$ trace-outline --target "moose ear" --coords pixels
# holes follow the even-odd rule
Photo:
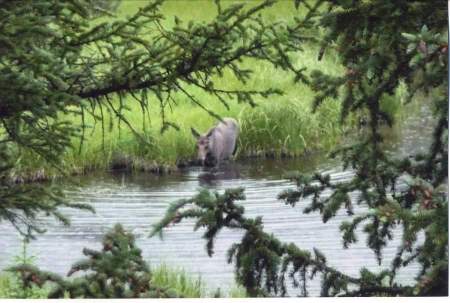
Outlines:
[[[193,136],[196,138],[200,137],[200,135],[195,129],[191,127],[191,131]]]

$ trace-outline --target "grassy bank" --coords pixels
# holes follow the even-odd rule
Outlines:
[[[260,90],[270,87],[282,90],[284,95],[267,98],[257,98],[257,104],[255,108],[230,99],[228,108],[208,94],[194,87],[184,88],[211,111],[225,117],[235,117],[239,122],[241,129],[238,145],[238,157],[269,154],[273,156],[284,154],[294,156],[313,150],[328,149],[338,142],[342,130],[338,124],[339,116],[339,103],[329,102],[320,107],[317,113],[311,114],[312,91],[305,85],[295,84],[285,71],[275,69],[269,65],[246,60],[241,64],[254,70],[253,77],[243,86],[230,73],[217,80],[223,88],[232,89]],[[114,124],[110,129],[111,122],[117,119],[106,115],[103,125],[94,122],[92,118],[86,117],[85,139],[81,148],[79,138],[73,138],[74,148],[67,151],[60,166],[67,172],[81,172],[89,170],[110,168],[113,163],[124,163],[137,169],[151,170],[173,166],[177,161],[191,159],[195,153],[195,143],[190,131],[190,126],[204,132],[216,123],[216,119],[194,104],[183,94],[173,96],[177,103],[166,115],[167,120],[177,123],[181,130],[170,129],[161,134],[162,122],[159,105],[155,98],[149,109],[150,120],[146,120],[141,108],[131,96],[125,97],[125,104],[129,109],[125,115],[133,127],[145,141],[139,140],[127,126]],[[177,15],[183,20],[207,21],[215,15],[216,9],[212,1],[168,1],[162,6],[162,12],[166,19],[166,26],[172,26],[173,16]],[[317,60],[318,49],[312,46],[304,46],[305,51],[295,54],[296,67],[306,67],[311,70],[318,69],[334,74],[343,72],[332,52],[327,52],[322,61]],[[43,161],[38,155],[26,155],[18,161],[16,168],[12,173],[19,176],[38,172],[38,177],[58,173],[53,169],[42,166]],[[264,17],[270,21],[281,20],[287,21],[301,13],[294,10],[293,1],[281,1],[265,12]],[[130,15],[147,1],[123,1],[117,11],[118,18]],[[80,118],[64,117],[76,125],[80,123]],[[224,2],[228,5],[233,2]]]
[[[246,86],[247,89],[260,89],[272,86],[284,90],[284,95],[266,99],[260,98],[256,107],[245,104],[240,104],[233,100],[229,100],[229,109],[202,91],[189,87],[190,91],[212,111],[224,117],[234,117],[239,121],[240,133],[238,145],[238,157],[260,152],[272,150],[279,154],[284,150],[294,155],[299,155],[308,150],[313,150],[332,147],[337,141],[341,132],[338,124],[339,108],[337,103],[327,103],[315,114],[311,114],[311,103],[313,95],[310,89],[303,85],[294,85],[292,80],[281,71],[276,70],[268,65],[259,64],[254,66],[255,76]],[[161,134],[162,120],[157,106],[150,108],[150,119],[144,129],[144,118],[140,106],[127,99],[130,109],[125,116],[147,142],[146,145],[140,140],[123,124],[121,128],[115,127],[103,133],[100,124],[86,131],[88,135],[81,152],[76,148],[68,152],[65,158],[66,163],[74,168],[84,167],[103,168],[122,155],[131,155],[133,159],[143,159],[165,164],[173,164],[177,161],[192,158],[195,153],[195,142],[190,130],[192,126],[202,132],[206,131],[218,121],[200,108],[190,102],[185,96],[179,95],[177,99],[178,105],[168,112],[166,118],[177,123],[180,130],[170,129]],[[298,56],[298,64],[312,66],[317,52],[312,49]],[[321,68],[338,70],[337,65],[331,60],[320,62]],[[242,88],[239,84],[223,79],[230,90]],[[109,125],[109,117],[107,117],[104,125]],[[75,140],[73,145],[78,146],[79,142]],[[89,122],[93,126],[93,121]]]
[[[173,268],[164,264],[152,268],[152,285],[157,287],[164,288],[173,289],[180,297],[187,298],[218,297],[246,297],[246,293],[244,288],[236,286],[227,291],[219,290],[214,291],[207,289],[207,285],[200,277],[196,277],[187,273],[182,268]],[[48,285],[42,288],[34,286],[30,289],[26,289],[17,275],[8,272],[0,273],[0,299],[7,298],[46,299],[52,287]]]

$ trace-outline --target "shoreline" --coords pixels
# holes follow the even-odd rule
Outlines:
[[[188,160],[178,160],[174,163],[170,164],[164,163],[159,163],[155,160],[147,160],[129,155],[120,155],[112,159],[105,168],[89,166],[73,168],[70,172],[66,174],[47,173],[45,168],[41,168],[32,172],[9,176],[10,183],[17,184],[44,183],[67,177],[82,176],[98,172],[109,173],[123,172],[134,173],[149,173],[158,176],[170,175],[181,171],[184,169],[194,167],[202,167],[197,160],[192,159]],[[258,159],[263,160],[268,159],[272,160],[299,159],[323,152],[323,150],[306,150],[301,153],[290,152],[286,150],[278,150],[272,149],[270,150],[264,150],[252,151],[238,157],[233,160],[238,162],[247,160]],[[59,170],[64,170],[64,167]]]

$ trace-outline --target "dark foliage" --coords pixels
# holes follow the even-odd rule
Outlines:
[[[124,114],[130,102],[139,103],[146,121],[150,119],[148,109],[150,105],[159,106],[163,121],[162,132],[169,127],[178,128],[176,121],[167,121],[164,113],[178,102],[173,92],[183,93],[190,100],[213,116],[218,116],[186,89],[188,85],[196,86],[227,106],[227,100],[233,99],[252,104],[255,95],[266,97],[282,92],[269,88],[259,91],[222,89],[212,78],[229,71],[243,85],[252,76],[252,71],[239,64],[245,57],[272,63],[276,67],[291,71],[300,79],[306,79],[300,71],[295,70],[287,53],[295,49],[291,33],[283,23],[268,23],[260,16],[260,12],[275,2],[271,0],[248,4],[240,3],[222,7],[217,0],[217,16],[209,23],[192,22],[186,23],[176,18],[174,28],[166,28],[162,22],[164,17],[160,11],[162,0],[151,1],[129,18],[104,21],[117,6],[117,1],[70,0],[66,1],[53,0],[39,1],[30,0],[12,1],[0,0],[0,87],[2,94],[0,105],[0,220],[7,220],[28,236],[43,230],[34,219],[41,213],[55,216],[68,223],[58,210],[58,206],[88,207],[65,202],[59,189],[33,184],[19,185],[12,181],[13,169],[24,155],[60,168],[61,155],[72,145],[74,135],[81,138],[80,151],[88,128],[98,125],[103,129],[123,124],[130,128],[143,144],[150,144],[147,138],[133,129]],[[76,125],[64,117],[79,117],[82,124]],[[90,126],[85,123],[87,114],[94,118],[95,124]],[[105,125],[106,115],[111,116],[111,125]]]
[[[310,176],[298,175],[292,176],[298,187],[281,193],[278,198],[294,206],[306,197],[312,197],[312,201],[305,209],[305,213],[319,211],[324,222],[332,219],[340,209],[345,208],[351,219],[341,225],[344,248],[356,242],[355,230],[361,226],[367,237],[367,246],[373,250],[378,261],[382,260],[382,250],[392,238],[393,228],[400,227],[403,231],[402,241],[389,269],[376,274],[362,267],[359,277],[351,277],[327,266],[326,258],[318,251],[311,252],[302,250],[293,243],[284,244],[262,230],[262,218],[253,219],[244,218],[244,209],[233,201],[243,199],[243,189],[226,191],[224,195],[202,192],[195,197],[172,205],[163,221],[153,231],[160,231],[169,224],[191,216],[197,219],[196,227],[205,226],[208,254],[212,254],[212,243],[217,232],[224,227],[244,229],[245,234],[241,242],[230,247],[230,262],[234,262],[237,280],[245,286],[251,295],[285,294],[286,277],[306,296],[306,278],[321,273],[322,296],[448,295],[448,137],[448,68],[447,11],[443,1],[319,1],[313,5],[308,1],[295,1],[296,6],[305,6],[309,11],[310,21],[324,30],[319,59],[330,49],[337,51],[346,70],[344,75],[333,76],[321,71],[312,71],[310,85],[316,91],[315,108],[328,99],[341,101],[342,121],[352,114],[360,115],[366,122],[365,130],[350,144],[334,152],[332,156],[342,158],[343,168],[354,170],[354,175],[349,181],[333,182],[330,176],[319,173]],[[381,127],[392,127],[395,118],[381,106],[384,99],[394,97],[395,90],[402,81],[409,89],[409,101],[418,94],[424,94],[433,108],[437,121],[428,153],[399,158],[385,152]],[[396,273],[402,267],[408,266],[412,262],[418,262],[421,267],[414,286],[405,286],[396,282]],[[364,204],[368,210],[365,214],[353,215],[353,203]],[[301,21],[291,31],[309,25]],[[358,193],[357,201],[350,199],[350,193]],[[180,209],[191,203],[193,208]],[[421,233],[425,239],[418,239]]]
[[[117,224],[113,229],[105,235],[102,243],[103,247],[101,251],[84,248],[83,253],[87,258],[74,264],[67,275],[71,276],[81,272],[85,272],[83,276],[78,276],[72,279],[66,279],[54,273],[42,271],[32,265],[26,264],[13,267],[9,270],[20,274],[26,288],[30,288],[34,285],[40,287],[49,284],[53,286],[48,298],[62,298],[66,297],[73,298],[168,298],[177,297],[176,291],[152,286],[151,279],[151,273],[147,264],[142,258],[141,251],[135,244],[134,236],[130,233],[125,231],[121,225]]]

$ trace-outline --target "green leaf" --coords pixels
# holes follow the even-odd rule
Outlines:
[[[416,42],[418,39],[419,38],[415,35],[407,33],[402,33],[401,35],[405,38],[410,41]]]

